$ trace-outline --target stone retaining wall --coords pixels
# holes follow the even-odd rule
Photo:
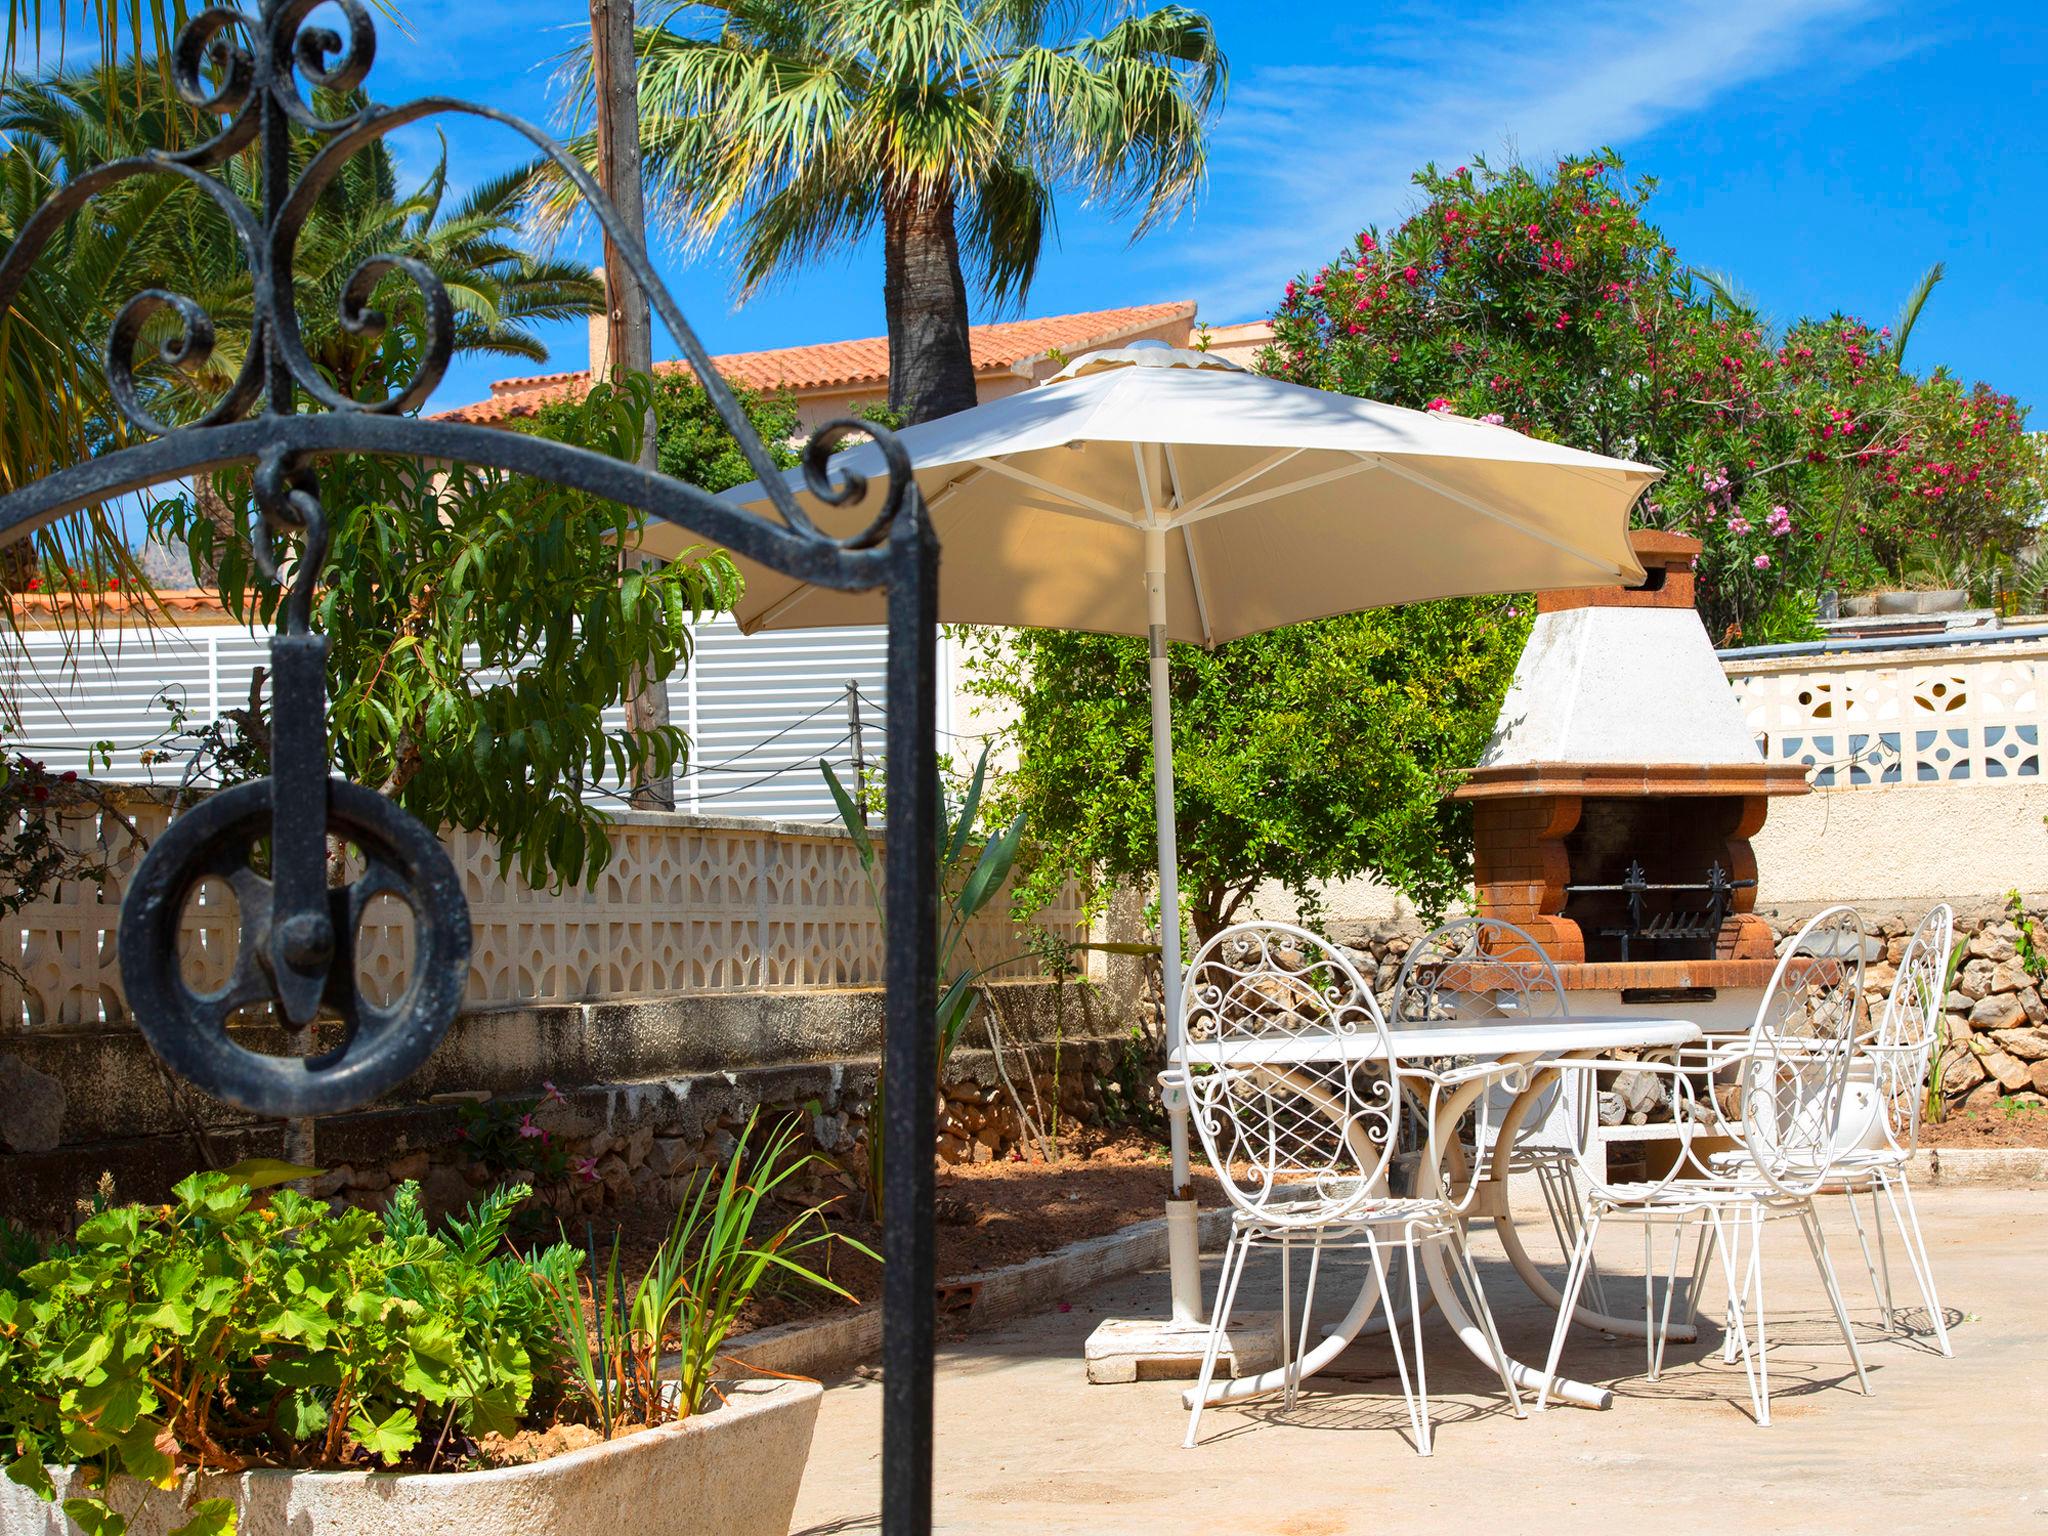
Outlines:
[[[1947,997],[1938,1078],[1950,1109],[1998,1110],[2004,1100],[2014,1112],[2048,1108],[2048,934],[2048,900],[2026,899],[2024,916],[2041,959],[2031,971],[2020,951],[2021,923],[2004,904],[1965,904],[1957,909],[1957,937],[1966,947]],[[1391,990],[1401,959],[1424,930],[1414,922],[1332,924],[1332,931],[1383,998]],[[1861,914],[1867,932],[1884,940],[1884,956],[1866,968],[1866,987],[1874,994],[1890,990],[1909,937],[1925,914],[1920,910],[1886,912],[1867,908]],[[1781,946],[1812,915],[1813,907],[1785,908],[1761,913]]]
[[[313,1158],[328,1198],[377,1205],[394,1182],[418,1177],[431,1203],[445,1209],[466,1201],[466,1192],[506,1178],[538,1184],[549,1207],[567,1214],[639,1198],[673,1199],[692,1170],[720,1159],[751,1115],[804,1117],[805,1140],[857,1180],[865,1176],[865,1114],[878,1067],[883,1015],[879,991],[842,989],[812,993],[681,997],[539,1007],[462,1016],[428,1065],[397,1094],[367,1109],[316,1121]],[[68,1225],[75,1203],[107,1171],[125,1198],[156,1199],[190,1170],[285,1154],[282,1124],[254,1119],[171,1082],[130,1027],[14,1038],[0,1054],[0,1216],[48,1230]],[[958,1162],[1010,1156],[1025,1131],[1003,1074],[1034,1114],[1092,1122],[1118,1109],[1123,1084],[1150,1080],[1125,1064],[1129,1022],[1096,985],[1022,980],[994,985],[995,1012],[971,1025],[951,1059],[940,1104],[939,1155]]]

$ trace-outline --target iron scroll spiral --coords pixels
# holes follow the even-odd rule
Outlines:
[[[114,160],[65,182],[23,226],[0,262],[0,325],[42,251],[94,197],[138,176],[168,176],[191,185],[230,226],[250,269],[253,299],[246,352],[236,377],[195,421],[165,421],[143,369],[201,370],[217,353],[216,321],[194,297],[160,288],[137,293],[116,314],[104,352],[110,402],[127,429],[118,448],[0,495],[0,545],[24,537],[59,516],[128,493],[238,464],[254,465],[253,559],[265,579],[287,588],[272,649],[272,775],[213,795],[178,817],[141,863],[124,906],[118,947],[123,981],[137,1026],[168,1066],[210,1094],[263,1116],[330,1114],[369,1102],[416,1072],[443,1037],[462,1003],[472,938],[457,870],[430,830],[376,792],[331,777],[325,722],[326,639],[310,632],[312,594],[327,561],[327,518],[319,497],[317,462],[336,453],[370,452],[491,466],[549,481],[683,525],[706,541],[819,585],[854,591],[899,583],[904,561],[891,536],[930,537],[915,517],[909,458],[886,428],[860,420],[821,427],[802,456],[805,487],[827,508],[865,502],[868,479],[827,462],[833,446],[856,430],[879,444],[887,474],[872,522],[847,539],[817,529],[649,263],[583,165],[537,128],[489,107],[443,98],[322,113],[365,80],[375,53],[375,28],[362,0],[265,0],[257,15],[218,4],[194,13],[175,38],[170,77],[182,100],[222,123],[201,143]],[[415,292],[423,343],[411,379],[384,399],[358,400],[338,390],[309,356],[294,303],[296,246],[324,191],[360,149],[400,127],[454,112],[515,130],[571,182],[641,285],[764,487],[777,518],[761,519],[688,484],[563,443],[409,415],[438,385],[452,353],[456,311],[439,274],[411,254],[382,252],[361,262],[342,286],[336,319],[344,331],[374,340],[390,322],[375,300],[386,278],[401,277]],[[179,953],[184,910],[208,881],[232,891],[239,909],[236,964],[224,987],[202,991],[187,978]],[[367,997],[356,975],[357,935],[377,898],[396,898],[411,911],[415,942],[405,993],[387,1004]],[[254,210],[216,169],[252,148],[262,159],[265,207]],[[267,1055],[237,1023],[266,1007],[306,1054]],[[294,140],[315,148],[294,173]]]

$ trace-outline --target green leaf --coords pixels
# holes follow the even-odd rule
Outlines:
[[[252,1192],[317,1177],[325,1170],[264,1157],[251,1157],[220,1170],[222,1176],[244,1185]]]
[[[821,758],[819,766],[834,800],[844,827],[854,843],[864,869],[872,871],[875,864],[875,852],[869,830],[861,818],[859,809],[844,787],[830,763]]]
[[[66,1515],[85,1536],[123,1536],[127,1529],[126,1517],[114,1512],[100,1497],[74,1497],[63,1501],[62,1507]]]
[[[32,1440],[26,1442],[26,1447],[19,1456],[6,1467],[6,1477],[18,1485],[28,1488],[47,1502],[55,1499],[55,1489],[39,1450]]]
[[[1025,816],[1020,814],[1006,829],[986,845],[975,869],[963,886],[956,902],[956,909],[963,920],[973,917],[1000,888],[1011,870],[1025,826]]]
[[[309,1391],[294,1390],[285,1394],[278,1406],[278,1423],[282,1432],[292,1440],[305,1441],[325,1430],[330,1420],[329,1410],[325,1402]]]
[[[394,1464],[417,1445],[419,1437],[416,1417],[410,1409],[401,1408],[393,1410],[380,1421],[374,1421],[360,1409],[351,1414],[348,1429],[362,1449],[377,1457],[387,1465]]]
[[[975,973],[964,973],[953,981],[939,1002],[936,1013],[939,1059],[943,1067],[982,998],[982,993],[974,985]]]
[[[168,1532],[165,1536],[232,1536],[238,1529],[236,1508],[232,1501],[224,1498],[203,1499],[192,1506],[192,1518]]]
[[[980,754],[952,831],[952,835],[943,853],[941,869],[949,869],[962,854],[976,824],[990,757],[990,749],[985,745]]]

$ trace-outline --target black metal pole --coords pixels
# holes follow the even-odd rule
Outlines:
[[[885,961],[884,1124],[869,1131],[884,1136],[884,1202],[882,1536],[927,1536],[931,1529],[935,1296],[933,1217],[936,1077],[937,817],[936,682],[938,550],[914,484],[890,535],[885,888],[889,945]]]

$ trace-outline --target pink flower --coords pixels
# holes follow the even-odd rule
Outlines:
[[[1425,410],[1431,412],[1446,412],[1450,410],[1450,403],[1447,398],[1439,396],[1434,398],[1427,403]]]
[[[1767,527],[1773,535],[1782,537],[1790,533],[1791,523],[1789,509],[1783,505],[1776,505],[1772,509],[1767,520]]]
[[[585,1182],[595,1182],[597,1178],[596,1169],[596,1159],[593,1155],[574,1159],[574,1168],[577,1175]]]
[[[1768,554],[1758,554],[1752,561],[1753,567],[1760,571],[1769,569],[1772,563],[1771,558]]]
[[[1361,255],[1373,253],[1377,248],[1376,242],[1370,233],[1361,233],[1359,240],[1359,248]]]
[[[1402,276],[1411,287],[1419,284],[1421,274],[1418,268],[1413,265],[1409,265],[1403,268]]]
[[[1738,537],[1751,532],[1752,526],[1738,511],[1730,515],[1727,522],[1728,531]]]
[[[1505,419],[1502,414],[1489,412],[1477,419],[1486,424],[1499,426],[1505,424]]]
[[[544,1136],[544,1131],[535,1122],[531,1112],[523,1116],[517,1128],[517,1134],[524,1139],[537,1139]]]
[[[566,1102],[565,1098],[554,1083],[550,1080],[543,1080],[544,1097],[547,1102],[560,1103]]]

